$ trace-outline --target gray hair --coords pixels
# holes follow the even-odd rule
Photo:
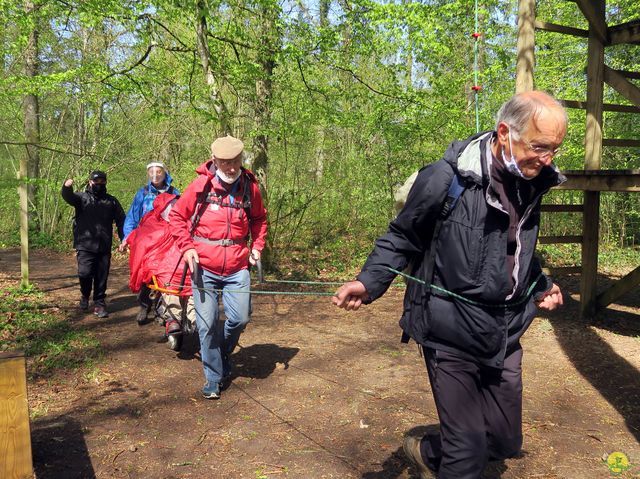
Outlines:
[[[533,95],[528,92],[523,94],[517,94],[513,96],[501,106],[496,116],[496,131],[501,122],[505,123],[513,129],[515,134],[519,134],[524,133],[531,119],[536,117],[543,109],[556,108],[563,113],[565,126],[569,120],[565,109],[561,102],[544,92],[536,92]]]

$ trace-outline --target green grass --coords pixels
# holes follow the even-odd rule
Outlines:
[[[67,370],[92,365],[100,355],[100,344],[94,336],[83,328],[73,326],[59,309],[46,304],[42,293],[32,287],[27,289],[9,288],[0,291],[0,351],[13,350],[22,350],[28,359],[28,371],[30,378],[47,375],[59,370]]]
[[[598,254],[598,271],[603,274],[626,274],[640,263],[640,248],[636,246],[622,248],[614,245],[600,244]],[[537,250],[543,260],[544,266],[550,267],[571,266],[581,265],[581,248],[579,244],[561,244],[539,245]]]

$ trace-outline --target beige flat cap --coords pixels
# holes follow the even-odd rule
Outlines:
[[[217,138],[211,145],[211,151],[213,158],[226,160],[235,158],[242,153],[244,146],[242,141],[234,137],[227,135],[228,136]]]

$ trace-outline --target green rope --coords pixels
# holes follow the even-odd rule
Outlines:
[[[247,290],[215,289],[201,288],[192,285],[190,289],[194,290],[220,292],[228,292],[249,294],[270,295],[282,295],[319,296],[334,296],[336,293],[328,292],[300,291],[281,291],[255,290],[251,289]],[[264,284],[288,284],[303,285],[326,286],[342,286],[347,281],[335,282],[309,281],[285,280],[266,280],[251,287],[255,287]],[[181,285],[173,283],[168,283],[163,287],[168,288],[180,288]],[[404,287],[405,283],[394,283],[390,286],[399,287]]]
[[[490,304],[477,301],[470,299],[458,294],[435,285],[426,283],[426,281],[412,276],[403,272],[402,272],[389,267],[387,269],[392,272],[408,279],[419,283],[439,292],[446,294],[446,295],[472,305],[491,308],[506,308],[521,305],[528,301],[536,285],[543,276],[541,273],[530,286],[527,290],[525,295],[518,300],[510,303]]]
[[[329,292],[317,292],[295,291],[273,291],[263,290],[241,289],[231,289],[205,288],[197,287],[192,285],[190,289],[200,291],[222,292],[235,293],[251,294],[266,295],[281,295],[320,296],[334,296],[335,293]],[[176,288],[181,286],[179,284],[169,283],[165,285],[166,288],[171,287]]]
[[[348,281],[331,282],[313,281],[307,281],[285,280],[264,280],[262,284],[276,284],[280,283],[285,284],[313,285],[324,286],[341,286]],[[397,283],[392,283],[391,286],[396,287],[405,287],[405,283],[399,282]]]
[[[290,284],[313,285],[325,285],[330,286],[341,285],[345,282],[327,282],[307,281],[285,280],[265,280],[264,283],[275,283]]]

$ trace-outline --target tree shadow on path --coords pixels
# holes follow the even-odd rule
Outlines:
[[[627,313],[620,313],[608,310],[603,313],[598,321],[578,320],[578,302],[567,296],[565,298],[565,309],[547,316],[552,323],[557,340],[574,367],[618,412],[624,419],[629,431],[640,442],[640,373],[636,367],[616,352],[617,351],[590,326],[594,326],[621,334],[629,334],[620,317],[631,321],[640,322],[640,317]]]
[[[32,422],[32,440],[33,462],[35,476],[40,479],[57,479],[61,478],[70,479],[92,479],[96,477],[80,423],[71,418],[63,416],[42,419]]]

